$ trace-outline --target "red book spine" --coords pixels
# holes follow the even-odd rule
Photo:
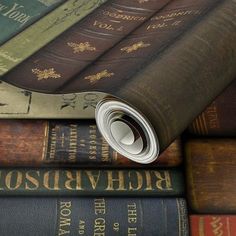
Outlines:
[[[190,220],[191,236],[235,236],[236,234],[236,215],[190,215]]]

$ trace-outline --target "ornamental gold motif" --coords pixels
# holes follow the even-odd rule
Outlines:
[[[216,236],[223,236],[223,230],[222,232],[223,223],[221,221],[221,217],[213,217],[212,222],[210,223],[213,229],[213,234]]]
[[[33,69],[32,68],[32,73],[36,75],[38,80],[40,81],[41,80],[46,80],[52,78],[54,79],[61,78],[61,75],[56,73],[56,70],[55,72],[54,68],[47,69],[41,70],[37,68]]]
[[[93,84],[100,80],[104,78],[109,78],[113,76],[115,74],[111,72],[110,74],[108,71],[109,70],[103,70],[103,71],[94,75],[88,76],[83,79],[88,80],[89,80],[90,83]]]
[[[81,43],[76,43],[70,42],[66,44],[73,49],[73,53],[78,53],[86,51],[95,51],[96,49],[96,48],[91,46],[89,42]]]
[[[146,43],[146,44],[142,41],[139,42],[134,44],[120,49],[122,50],[120,51],[125,51],[126,53],[130,53],[134,51],[137,51],[139,49],[149,47],[151,44]]]

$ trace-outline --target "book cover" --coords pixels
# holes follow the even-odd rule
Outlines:
[[[18,33],[22,31],[31,24],[38,20],[50,11],[54,9],[60,4],[64,2],[64,0],[13,0],[2,0],[0,4],[0,26],[1,30],[0,39],[0,45],[2,44]]]
[[[9,120],[5,119],[0,121],[0,162],[2,167],[7,166],[11,167],[18,166],[28,166],[35,167],[46,166],[50,167],[54,166],[91,167],[150,167],[172,167],[180,165],[183,159],[182,152],[182,148],[180,139],[174,141],[158,158],[156,162],[149,165],[141,166],[119,154],[110,147],[98,130],[94,120],[14,120]]]
[[[189,140],[186,144],[186,154],[185,158],[186,164],[186,177],[188,201],[189,205],[193,211],[197,213],[222,214],[234,214],[236,211],[236,188],[234,187],[236,183],[236,140],[232,139],[198,139],[196,140]]]
[[[66,235],[70,236],[79,235],[89,235],[100,236],[109,235],[150,236],[154,235],[163,236],[167,235],[176,236],[188,236],[189,232],[188,225],[187,208],[185,200],[181,198],[107,198],[100,197],[92,198],[75,198],[71,197],[67,198],[62,198],[58,197],[52,198],[21,198],[1,198],[0,205],[0,220],[1,236],[15,236],[32,235],[36,236],[49,235]]]

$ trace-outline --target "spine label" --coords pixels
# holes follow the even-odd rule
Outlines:
[[[81,163],[85,162],[92,163],[96,162],[99,163],[111,163],[113,159],[114,152],[102,136],[98,130],[96,125],[92,122],[88,120],[87,125],[81,125],[78,123],[52,123],[50,122],[48,130],[48,136],[47,149],[45,149],[44,158],[44,162],[60,162],[73,163],[77,162]]]
[[[164,194],[171,195],[179,194],[183,192],[182,179],[181,173],[177,171],[171,170],[102,170],[104,171],[96,170],[32,170],[1,170],[0,171],[0,195],[17,194],[51,194],[55,193],[80,195],[81,194],[121,194],[126,194],[130,195],[135,194],[135,192],[152,195],[160,195]]]

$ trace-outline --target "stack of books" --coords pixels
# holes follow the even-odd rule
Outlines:
[[[0,36],[0,220],[0,236],[49,236],[53,235],[134,236],[171,236],[236,235],[236,191],[235,187],[236,171],[236,96],[236,83],[232,82],[236,75],[235,63],[236,47],[236,2],[232,0],[200,0],[196,2],[187,0],[34,0],[4,1],[0,2],[0,24],[2,32]],[[154,162],[145,164],[136,163],[112,148],[100,132],[94,118],[94,110],[102,99],[109,95],[126,101],[146,116],[156,131],[161,154]],[[142,133],[137,126],[131,124],[134,135]],[[148,146],[148,133],[139,145]],[[198,116],[200,112],[212,99],[216,99]],[[221,38],[214,38],[219,31]],[[227,89],[220,93],[228,85]]]

